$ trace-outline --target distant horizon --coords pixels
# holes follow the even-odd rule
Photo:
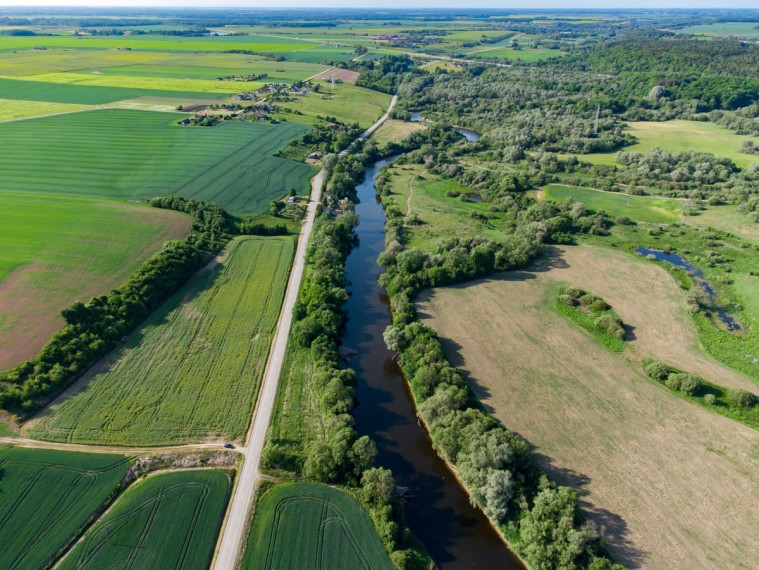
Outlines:
[[[357,0],[349,2],[345,0],[267,0],[257,2],[249,0],[224,0],[220,3],[211,3],[207,0],[132,0],[127,3],[123,0],[50,0],[43,2],[32,0],[14,0],[11,4],[0,0],[0,9],[5,11],[17,8],[50,8],[133,9],[137,8],[168,9],[259,9],[263,10],[280,9],[362,9],[387,11],[422,10],[489,10],[526,12],[551,10],[569,12],[587,10],[614,11],[625,10],[710,10],[717,11],[734,10],[759,11],[759,0],[754,1],[755,6],[745,6],[745,0],[718,2],[710,0],[588,0],[576,2],[565,0],[545,0],[526,8],[523,0],[505,5],[502,0],[479,0],[476,4],[467,5],[461,0],[386,0],[382,6],[377,5],[377,0]]]

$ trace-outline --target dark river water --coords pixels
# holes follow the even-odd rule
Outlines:
[[[375,261],[384,248],[384,212],[376,194],[373,177],[389,161],[381,161],[366,170],[365,182],[358,187],[360,203],[355,207],[361,221],[357,229],[358,243],[346,262],[351,295],[346,307],[348,314],[347,328],[342,341],[344,349],[357,352],[349,361],[360,377],[357,392],[358,406],[353,410],[359,435],[368,435],[376,442],[379,452],[377,464],[392,470],[398,485],[409,489],[410,499],[404,504],[408,526],[424,544],[442,569],[523,569],[521,562],[507,548],[482,512],[470,505],[468,495],[433,449],[428,433],[419,425],[410,391],[398,366],[383,340],[383,331],[391,322],[388,298],[377,282],[381,269]]]
[[[694,266],[683,257],[675,253],[668,253],[661,250],[638,247],[633,251],[645,257],[651,257],[657,260],[669,263],[679,268],[684,270],[693,277],[695,282],[708,294],[712,303],[712,310],[729,331],[737,331],[741,330],[741,326],[723,309],[715,304],[715,292],[709,283],[705,280],[703,272]]]
[[[465,128],[457,127],[456,130],[463,134],[467,140],[471,142],[480,139],[480,134],[475,131]],[[430,124],[426,121],[422,121],[420,117],[420,112],[415,111],[411,113],[410,122],[424,122]]]

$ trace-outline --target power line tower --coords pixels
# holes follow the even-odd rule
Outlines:
[[[595,119],[594,132],[595,135],[598,135],[598,130],[600,118],[600,103],[597,108],[596,117]]]
[[[334,92],[335,84],[335,76],[334,72],[332,72],[331,77],[331,88],[332,92]]]

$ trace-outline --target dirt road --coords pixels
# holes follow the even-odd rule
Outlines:
[[[269,357],[257,405],[247,439],[247,452],[240,472],[237,479],[222,537],[217,552],[214,566],[215,570],[230,569],[234,567],[241,542],[249,509],[255,492],[255,483],[258,472],[260,459],[276,398],[278,384],[285,358],[293,315],[293,311],[305,267],[306,247],[315,220],[316,208],[320,200],[324,173],[323,169],[312,180],[312,191],[305,222],[302,229],[283,305]]]
[[[270,353],[256,409],[246,442],[247,449],[242,467],[237,479],[222,536],[218,546],[213,566],[214,570],[232,570],[236,562],[248,516],[255,492],[255,485],[258,474],[260,459],[276,399],[278,384],[284,363],[292,321],[293,312],[305,266],[305,255],[309,237],[314,223],[316,208],[320,200],[324,174],[323,170],[312,179],[312,191],[305,222],[302,229],[277,329]],[[397,96],[394,96],[386,113],[364,132],[361,139],[368,137],[387,119],[397,100]],[[344,157],[350,147],[339,154]]]

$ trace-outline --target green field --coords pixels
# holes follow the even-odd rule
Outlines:
[[[0,561],[0,568],[35,569],[44,567],[72,537],[115,489],[125,475],[130,464],[121,456],[28,449],[0,445]]]
[[[244,91],[256,90],[266,84],[260,81],[247,82],[229,81],[220,81],[213,79],[201,79],[185,77],[174,77],[157,74],[152,75],[106,74],[99,71],[88,73],[78,73],[68,72],[40,74],[29,77],[30,81],[56,84],[134,89],[153,93],[157,91],[173,93],[201,93],[211,97],[227,96]],[[11,76],[5,79],[13,79]]]
[[[368,128],[386,111],[390,104],[391,96],[380,92],[344,83],[336,85],[333,91],[328,81],[320,81],[321,93],[310,93],[306,96],[297,98],[294,102],[281,104],[281,106],[302,112],[303,116],[284,114],[288,121],[301,121],[310,124],[314,122],[317,115],[335,116],[339,120],[348,124],[356,122],[363,128]]]
[[[221,92],[216,94],[200,92],[175,91],[156,89],[82,85],[59,83],[0,77],[0,95],[7,99],[90,105],[98,105],[146,95],[191,98],[223,98],[227,96]]]
[[[681,209],[677,200],[645,196],[635,196],[623,193],[606,192],[592,189],[553,184],[543,188],[545,199],[561,202],[570,197],[576,201],[584,204],[588,209],[596,211],[603,210],[613,217],[620,217],[625,216],[635,221],[651,223],[672,223],[681,220]]]
[[[460,196],[448,196],[451,192],[466,195],[468,190],[453,179],[442,178],[430,173],[420,166],[404,164],[395,166],[388,170],[390,175],[389,184],[391,195],[383,199],[387,207],[389,199],[405,214],[406,220],[405,240],[407,247],[418,247],[428,251],[435,250],[440,241],[452,236],[481,236],[497,239],[503,236],[504,223],[502,214],[489,212],[490,203],[462,200]]]
[[[211,439],[239,440],[244,436],[254,405],[280,309],[294,248],[292,238],[237,238],[228,246],[223,260],[216,266],[199,274],[149,318],[137,331],[79,386],[78,390],[32,421],[26,431],[34,437],[59,441],[100,444],[139,445],[173,444]]]
[[[185,116],[180,114],[114,109],[109,109],[0,124],[0,190],[49,193],[122,199],[144,199],[175,193],[185,197],[214,202],[236,214],[264,211],[271,200],[281,198],[291,186],[304,195],[309,192],[309,180],[315,171],[315,167],[271,156],[276,151],[304,134],[308,128],[296,123],[272,124],[232,122],[209,128],[177,126],[176,122]]]
[[[318,568],[364,570],[393,569],[392,564],[366,513],[356,500],[340,490],[322,485],[307,483],[291,483],[276,486],[267,492],[257,504],[248,543],[242,561],[242,570],[272,570],[276,569],[303,570]]]
[[[713,123],[682,120],[674,120],[663,122],[637,122],[629,123],[629,132],[637,138],[639,142],[623,149],[624,151],[639,152],[646,152],[657,146],[669,152],[695,151],[713,154],[730,159],[740,168],[746,168],[749,164],[759,162],[759,157],[740,153],[741,143],[745,140],[752,140],[759,146],[759,138],[738,135],[727,129]],[[587,155],[578,155],[578,159],[596,164],[616,164],[615,153],[599,153]]]
[[[711,24],[703,24],[686,27],[679,30],[680,33],[713,36],[732,36],[743,39],[755,38],[759,37],[759,22],[723,22]]]
[[[529,63],[546,60],[555,57],[561,57],[567,54],[565,52],[543,48],[524,48],[516,50],[510,47],[504,47],[496,49],[473,52],[468,54],[469,57],[473,57],[479,59],[486,59],[491,58],[515,60],[520,60],[524,62]]]
[[[91,106],[66,103],[56,103],[20,100],[0,99],[0,121],[15,120],[47,115],[73,112],[91,109]]]
[[[73,36],[36,36],[32,37],[0,36],[0,50],[19,50],[39,47],[58,48],[86,48],[176,51],[208,52],[234,50],[246,50],[258,52],[288,52],[310,48],[312,43],[285,37],[257,36],[253,35],[216,37],[188,37],[139,35],[140,36],[103,36],[95,37]]]
[[[122,51],[110,49],[89,49],[60,48],[41,51],[31,50],[0,52],[0,76],[12,76],[16,78],[32,79],[35,75],[52,73],[69,72],[106,75],[125,75],[135,77],[158,77],[182,79],[186,78],[212,80],[219,77],[243,74],[247,75],[267,73],[266,81],[298,81],[324,70],[325,66],[299,62],[278,62],[257,55],[213,52],[197,53],[178,52]]]
[[[192,218],[181,213],[153,208],[143,205],[83,198],[9,192],[3,192],[0,213],[0,354],[0,370],[34,356],[52,334],[64,326],[59,312],[77,300],[87,300],[119,286],[168,240],[184,238],[191,229]]]
[[[210,563],[229,493],[229,479],[222,471],[202,470],[158,474],[136,483],[121,496],[113,507],[87,533],[82,541],[68,554],[59,567],[63,570],[76,568],[97,570],[107,568],[206,569]]]

